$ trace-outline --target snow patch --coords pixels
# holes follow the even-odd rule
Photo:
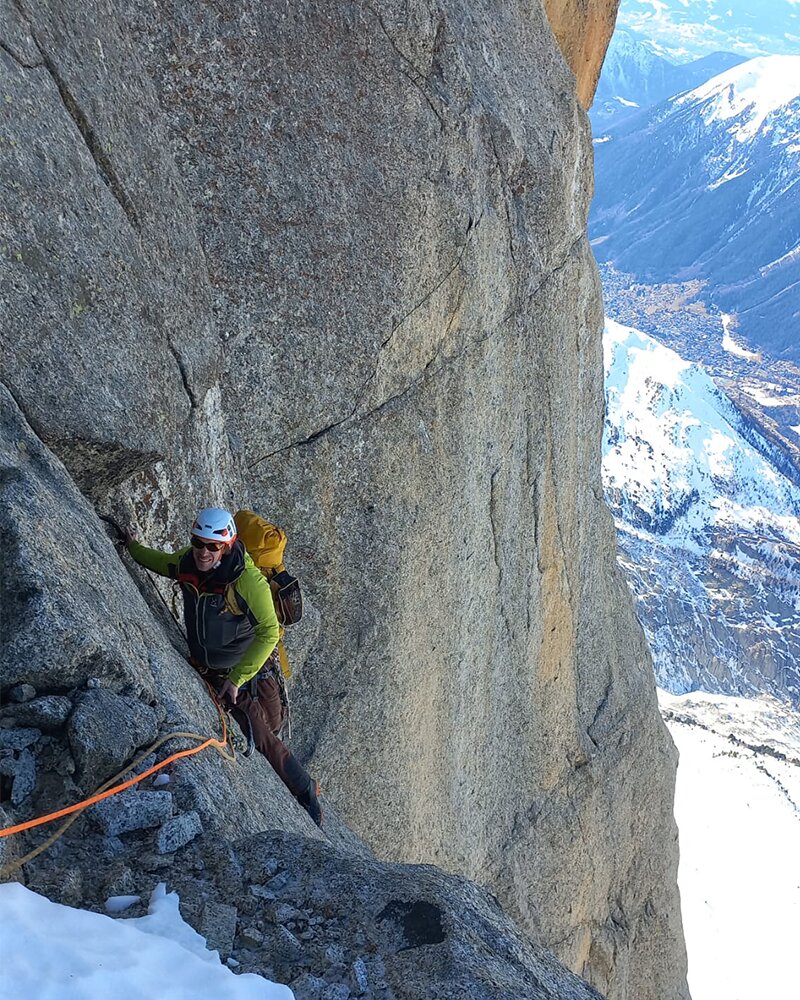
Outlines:
[[[759,270],[762,277],[766,275],[776,268],[792,262],[800,256],[800,243],[798,245],[780,257],[766,265],[762,266]],[[797,147],[789,146],[789,152],[794,153],[800,152],[800,144]]]
[[[707,186],[707,190],[714,190],[726,183],[744,175],[748,172],[748,168],[743,167],[743,168],[734,169],[727,172]]]
[[[737,344],[732,337],[730,333],[730,325],[736,317],[729,314],[722,313],[721,317],[723,329],[722,347],[727,352],[747,360],[760,361],[762,357],[757,353],[751,352]]]
[[[16,883],[0,884],[0,938],[3,942],[3,984],[5,996],[39,1000],[62,997],[72,1000],[106,1000],[110,996],[139,998],[157,997],[161,1000],[198,1000],[209,996],[217,1000],[293,1000],[292,990],[254,974],[235,975],[221,963],[217,952],[208,950],[204,939],[180,917],[177,894],[168,894],[162,883],[152,893],[148,915],[133,919],[113,919],[109,916],[56,904]]]
[[[707,125],[714,121],[727,121],[736,119],[735,136],[741,143],[753,139],[771,114],[800,96],[800,55],[772,55],[758,57],[725,71],[699,87],[676,99],[677,104],[704,103],[703,116]]]
[[[796,394],[781,396],[770,395],[764,391],[761,387],[748,384],[743,384],[740,389],[765,408],[777,407],[796,406],[800,405],[800,394]]]
[[[713,532],[720,528],[782,537],[800,545],[800,491],[741,435],[741,415],[701,367],[690,363],[645,334],[607,319],[603,342],[607,416],[603,447],[603,479],[613,511],[627,532],[642,532],[658,538],[658,544],[697,551],[705,549]]]

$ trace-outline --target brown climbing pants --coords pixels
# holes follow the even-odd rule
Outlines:
[[[302,797],[308,790],[312,779],[278,735],[284,720],[285,709],[281,700],[278,682],[267,667],[255,680],[247,682],[240,690],[235,706],[229,706],[234,717],[245,735],[249,736],[251,726],[256,748],[265,756],[277,774],[295,797]],[[218,691],[226,677],[213,671],[204,672],[193,663],[194,668]]]

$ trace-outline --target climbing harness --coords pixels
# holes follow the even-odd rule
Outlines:
[[[242,725],[240,718],[244,718],[248,732],[244,734],[247,741],[246,747],[242,752],[242,757],[249,758],[255,750],[255,739],[251,720],[245,711],[241,710],[234,715],[237,707],[235,703],[230,706],[229,710],[241,727]],[[219,682],[220,674],[191,658],[188,661],[195,671],[212,690],[216,690],[215,685],[207,678],[215,676]],[[252,695],[252,688],[250,688],[251,696],[255,699],[255,695]],[[248,685],[253,683],[248,681]]]

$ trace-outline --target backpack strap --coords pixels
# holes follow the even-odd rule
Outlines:
[[[224,601],[226,610],[236,616],[241,616],[245,614],[239,605],[237,593],[235,589],[235,583],[229,583],[226,587],[224,593]]]

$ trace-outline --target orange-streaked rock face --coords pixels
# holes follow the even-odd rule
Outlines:
[[[545,0],[545,9],[563,54],[577,79],[578,95],[583,106],[588,109],[592,102],[608,44],[614,29],[619,0]]]

